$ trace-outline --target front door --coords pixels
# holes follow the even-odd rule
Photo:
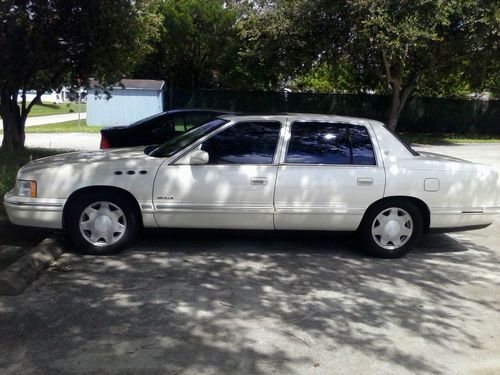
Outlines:
[[[198,145],[194,145],[194,149],[200,149],[208,153],[209,159],[207,163],[202,165],[191,165],[185,162],[186,158],[160,168],[155,181],[153,194],[155,209],[155,217],[159,226],[165,227],[274,229],[273,218],[274,209],[273,202],[277,168],[275,157],[281,127],[281,123],[276,121],[265,121],[263,122],[241,122],[223,127],[220,131]]]

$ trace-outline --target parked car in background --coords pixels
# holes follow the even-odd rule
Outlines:
[[[358,231],[368,253],[377,257],[394,258],[406,254],[417,242],[423,232],[474,229],[490,225],[500,212],[499,174],[490,167],[442,155],[415,152],[377,121],[337,116],[291,114],[270,116],[224,116],[174,138],[158,146],[139,147],[105,151],[69,153],[33,161],[19,170],[15,188],[5,195],[4,201],[10,221],[20,225],[65,229],[78,249],[91,254],[104,254],[118,252],[135,237],[141,227],[207,228],[277,230],[307,230]]]
[[[147,145],[160,144],[177,135],[204,124],[223,114],[229,114],[229,112],[216,110],[194,109],[179,109],[156,114],[138,121],[130,125],[105,128],[101,130],[101,138],[100,147],[101,149]]]

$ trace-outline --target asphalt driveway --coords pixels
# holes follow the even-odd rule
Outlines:
[[[0,374],[26,373],[49,374],[65,373],[254,374],[500,374],[500,221],[483,230],[446,235],[426,235],[416,250],[403,259],[381,260],[364,257],[356,238],[335,236],[327,233],[289,233],[206,231],[147,231],[142,240],[121,255],[110,257],[93,257],[67,253],[20,297],[0,297]],[[469,156],[497,161],[499,148],[488,146],[467,151],[461,146],[445,146],[448,154],[468,152]]]

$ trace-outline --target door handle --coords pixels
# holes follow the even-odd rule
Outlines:
[[[357,185],[362,186],[372,186],[373,184],[373,178],[358,178],[357,181]]]
[[[250,179],[250,183],[253,185],[267,185],[268,181],[267,177],[253,177]]]

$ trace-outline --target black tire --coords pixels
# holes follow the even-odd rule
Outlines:
[[[139,231],[139,221],[137,212],[130,200],[117,194],[105,192],[92,192],[83,195],[73,202],[69,208],[66,220],[66,228],[69,238],[76,248],[83,253],[94,255],[106,255],[115,254],[119,252],[136,238]],[[95,203],[99,208],[99,202],[108,202],[112,204],[111,206],[119,208],[122,212],[122,221],[126,224],[123,232],[115,242],[109,245],[102,243],[97,246],[91,243],[82,232],[80,229],[80,223],[84,210]]]
[[[363,243],[365,252],[374,257],[381,258],[398,258],[407,254],[416,244],[422,235],[423,229],[423,221],[422,214],[416,205],[410,201],[402,199],[389,199],[378,203],[369,208],[365,215],[359,228],[360,235]],[[372,234],[372,228],[381,224],[377,218],[381,214],[389,212],[389,208],[396,208],[398,215],[405,215],[404,210],[410,217],[412,222],[407,222],[407,225],[411,226],[412,231],[409,236],[400,236],[400,240],[404,243],[399,247],[390,242],[385,246],[396,246],[393,248],[389,249],[381,245],[382,241],[379,236]]]

